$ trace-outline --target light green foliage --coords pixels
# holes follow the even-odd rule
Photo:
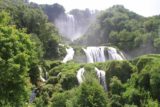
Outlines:
[[[0,14],[0,23],[1,25],[5,25],[9,24],[10,20],[11,22],[11,17],[8,15],[10,14],[4,11],[1,11]]]
[[[34,49],[35,49],[35,46],[33,42],[31,42],[30,37],[30,35],[28,35],[22,31],[16,29],[16,28],[8,26],[3,26],[3,28],[0,24],[0,86],[0,100],[1,98],[0,105],[2,106],[8,103],[9,104],[13,106],[21,106],[28,100],[27,91],[28,83],[26,82],[29,82],[28,72],[33,63],[36,63],[37,61],[37,55]]]

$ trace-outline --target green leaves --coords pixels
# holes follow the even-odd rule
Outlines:
[[[27,95],[26,86],[27,80],[29,80],[28,76],[28,72],[33,62],[37,61],[37,58],[35,50],[35,45],[31,42],[30,37],[30,35],[28,35],[22,31],[18,30],[14,27],[10,26],[0,26],[0,38],[1,36],[0,43],[0,86],[0,99],[1,97],[0,105],[2,106],[6,104],[9,104],[13,106],[22,106],[26,100],[28,100],[29,99],[25,96]]]

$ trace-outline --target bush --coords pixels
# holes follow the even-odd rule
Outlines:
[[[129,62],[127,61],[112,61],[108,63],[104,69],[105,69],[106,73],[107,84],[108,83],[110,83],[110,79],[114,76],[117,76],[122,82],[123,83],[127,81],[130,77],[133,72],[136,72],[137,68],[136,70],[136,67]]]
[[[106,94],[104,90],[97,80],[86,77],[89,79],[85,81],[80,87],[80,94],[78,98],[78,103],[80,106],[81,107],[106,107]]]
[[[7,104],[11,104],[11,106],[21,106],[28,100],[27,91],[28,91],[27,88],[29,88],[29,79],[28,72],[30,68],[38,62],[37,54],[35,50],[35,46],[33,42],[31,42],[30,37],[30,35],[28,35],[22,31],[18,30],[14,27],[8,26],[1,26],[0,24],[0,100],[0,106],[6,105]]]

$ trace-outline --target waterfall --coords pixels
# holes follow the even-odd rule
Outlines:
[[[47,81],[42,77],[42,73],[43,71],[41,66],[38,66],[38,68],[40,72],[40,80],[43,82]]]
[[[62,62],[65,63],[70,60],[72,60],[74,55],[74,51],[72,47],[68,47],[70,48],[66,48],[67,55],[65,57]]]
[[[114,60],[123,60],[124,58],[122,57],[125,57],[121,55],[123,55],[120,51],[120,54],[118,54],[117,50],[115,48],[111,47],[107,47],[108,49],[109,59]]]
[[[119,52],[118,54],[118,52],[115,48],[111,47],[99,46],[101,47],[88,47],[85,49],[86,48],[81,48],[83,49],[85,53],[87,58],[87,62],[89,63],[100,62],[105,62],[106,58],[104,52],[105,48],[106,49],[108,50],[109,60],[121,60],[125,59],[125,58],[122,52]]]
[[[105,47],[103,46],[99,47],[88,47],[85,49],[84,47],[83,49],[87,57],[87,61],[88,63],[101,62],[105,62],[105,58],[104,51]]]
[[[84,75],[85,69],[84,68],[80,68],[77,72],[77,79],[80,85],[82,83],[84,79]]]
[[[101,70],[99,70],[99,69],[95,67],[95,70],[100,83],[103,87],[105,91],[107,91],[107,87],[105,75],[105,71]]]
[[[95,20],[96,16],[96,11],[84,10],[85,11],[81,10],[80,11],[78,10],[74,10],[72,11],[68,12],[70,13],[65,13],[58,16],[59,17],[54,20],[54,23],[56,27],[59,31],[62,36],[72,41],[76,40],[76,39],[85,34],[89,27],[91,23]]]
[[[63,36],[69,39],[74,40],[75,38],[76,37],[72,37],[76,34],[76,22],[74,16],[70,14],[64,14],[60,16],[59,17],[59,18],[55,20],[55,24],[59,31],[62,35]]]
[[[32,103],[34,100],[36,96],[36,89],[33,89],[32,92],[31,97],[30,95],[29,103]]]
[[[107,90],[107,88],[105,75],[105,71],[101,70],[99,70],[99,69],[95,67],[95,70],[100,83],[103,87],[106,92]],[[84,75],[85,69],[84,68],[80,68],[77,72],[77,76],[76,76],[79,84],[81,84],[84,80],[85,79]]]

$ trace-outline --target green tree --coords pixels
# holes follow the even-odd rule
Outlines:
[[[14,1],[6,0],[2,0],[2,2],[0,2],[0,10],[4,10],[8,12],[12,18],[11,23],[12,24],[17,26],[17,28],[22,29],[24,29],[25,28],[28,34],[31,34],[35,36],[31,39],[38,44],[41,43],[41,47],[39,47],[41,51],[43,50],[44,52],[44,58],[54,58],[58,57],[58,47],[59,35],[57,30],[53,24],[48,22],[48,17],[44,14],[42,10],[39,6],[35,6],[32,4],[24,3],[24,1],[22,0],[12,0]],[[37,43],[37,38],[41,41],[38,41]],[[43,53],[42,52],[38,52],[41,53]],[[39,56],[42,56],[43,54],[42,55]]]
[[[21,106],[27,102],[28,100],[27,90],[29,83],[29,77],[28,72],[33,63],[37,63],[37,54],[34,49],[35,49],[35,46],[33,42],[31,42],[30,37],[30,35],[28,35],[21,30],[18,30],[14,27],[8,26],[4,26],[0,25],[0,100],[0,106],[4,106],[4,105],[8,104],[12,106]]]
[[[91,79],[86,81],[81,85],[80,90],[80,94],[78,99],[78,103],[80,106],[81,107],[106,107],[106,94],[104,90],[97,80],[89,78]]]

